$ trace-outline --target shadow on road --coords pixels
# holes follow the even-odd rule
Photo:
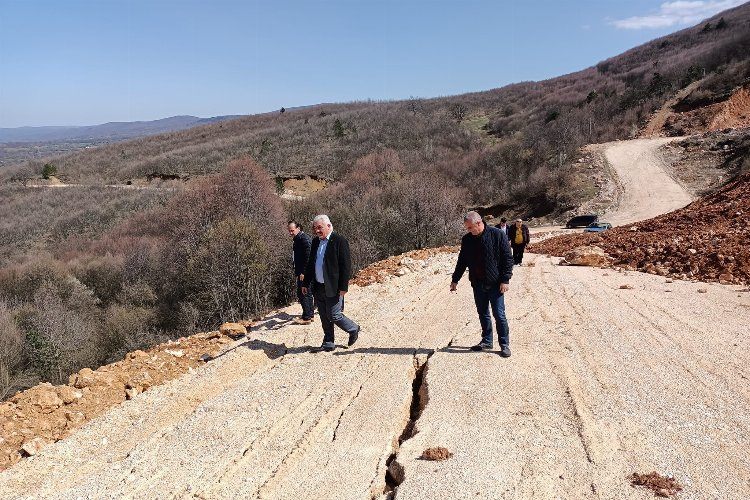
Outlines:
[[[411,356],[419,354],[432,354],[435,349],[406,347],[377,347],[353,348],[348,348],[344,347],[344,349],[340,351],[335,351],[334,355],[368,354],[410,355]]]
[[[253,330],[277,330],[289,324],[295,317],[284,312],[280,312],[270,316],[266,317],[261,320],[252,327]]]

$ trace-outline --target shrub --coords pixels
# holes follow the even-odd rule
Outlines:
[[[57,171],[57,169],[54,165],[50,163],[45,163],[42,169],[42,176],[44,179],[48,179],[52,176],[56,175]]]
[[[220,222],[206,234],[195,253],[188,259],[186,276],[191,298],[190,302],[200,312],[203,324],[209,324],[251,317],[269,308],[272,303],[272,288],[274,284],[274,277],[271,271],[273,257],[265,241],[252,223],[243,218],[230,218]]]
[[[0,401],[4,400],[12,390],[15,384],[15,380],[22,362],[22,351],[24,340],[23,335],[16,323],[13,309],[4,301],[0,301]]]

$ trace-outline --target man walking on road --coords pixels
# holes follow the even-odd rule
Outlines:
[[[513,261],[515,265],[521,265],[522,263],[523,255],[525,247],[530,241],[529,227],[523,223],[522,219],[516,219],[513,225],[508,230],[508,235],[513,251]]]
[[[313,321],[314,313],[313,297],[311,293],[302,293],[302,278],[310,254],[311,244],[311,237],[304,233],[301,226],[295,221],[289,221],[288,226],[288,232],[293,238],[293,262],[296,285],[296,289],[297,297],[302,307],[302,313],[301,318],[296,318],[293,323],[300,324],[309,324]]]
[[[343,314],[344,308],[344,297],[348,290],[348,283],[351,276],[351,260],[348,240],[334,231],[328,215],[318,215],[313,222],[313,228],[316,236],[313,240],[310,253],[302,280],[302,290],[304,294],[311,288],[321,321],[324,333],[324,338],[320,350],[331,351],[335,350],[334,336],[334,324],[349,334],[348,345],[352,346],[356,341],[361,327]]]
[[[504,216],[500,219],[500,223],[496,225],[497,228],[504,232],[507,237],[508,231],[507,220]]]
[[[468,232],[462,239],[458,259],[450,287],[450,291],[455,291],[458,283],[467,267],[482,330],[482,341],[470,349],[477,351],[484,351],[493,349],[493,334],[490,308],[495,319],[500,347],[499,354],[503,357],[509,357],[511,353],[509,345],[509,328],[505,313],[504,294],[509,290],[509,282],[512,275],[513,261],[507,235],[498,228],[486,225],[478,213],[471,211],[464,216],[464,225]]]

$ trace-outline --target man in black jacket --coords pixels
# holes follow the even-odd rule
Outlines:
[[[297,318],[293,321],[298,324],[309,324],[313,321],[314,315],[313,297],[311,293],[302,293],[302,278],[307,262],[309,258],[311,246],[311,237],[304,233],[301,226],[295,221],[289,221],[288,226],[288,232],[293,238],[293,263],[296,282],[296,289],[297,297],[302,307],[302,314],[301,318]]]
[[[307,263],[302,281],[302,290],[304,294],[311,288],[318,310],[324,333],[324,338],[320,350],[331,351],[335,350],[334,335],[334,324],[349,334],[348,345],[352,346],[356,341],[361,327],[344,315],[344,297],[348,290],[348,285],[351,274],[351,260],[348,240],[334,231],[329,218],[325,215],[318,215],[313,222],[313,228],[316,235],[312,242],[310,256]]]
[[[464,218],[464,224],[468,232],[462,239],[458,259],[450,287],[450,291],[455,291],[458,283],[467,267],[482,330],[482,341],[470,349],[477,351],[491,350],[493,346],[493,334],[490,307],[495,318],[502,357],[510,357],[509,336],[509,328],[505,313],[504,294],[509,290],[509,282],[512,275],[513,261],[507,235],[496,227],[487,226],[478,213],[471,211]]]

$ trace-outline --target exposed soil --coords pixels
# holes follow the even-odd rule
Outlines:
[[[326,188],[329,184],[325,179],[315,176],[301,176],[281,176],[277,178],[282,184],[283,188],[282,197],[286,199],[303,199]]]
[[[673,496],[682,491],[682,486],[673,478],[663,476],[654,471],[653,472],[646,474],[633,473],[631,477],[631,484],[634,486],[642,486],[653,490],[656,495],[660,497],[668,497]]]
[[[711,102],[704,105],[694,106],[684,104],[689,97],[690,92],[682,92],[656,114],[644,131],[644,136],[682,136],[722,130],[732,128],[744,128],[750,126],[750,88],[741,86],[721,102]]]
[[[597,245],[614,259],[614,266],[683,279],[693,279],[731,284],[750,284],[750,218],[750,173],[746,173],[713,194],[700,199],[681,209],[652,219],[612,229],[604,233],[566,235],[531,244],[528,251],[561,256],[574,248],[585,245]]]
[[[70,376],[69,384],[57,386],[45,383],[16,394],[7,401],[0,404],[0,471],[18,462],[24,456],[37,453],[46,444],[61,440],[85,423],[120,403],[167,381],[174,379],[204,363],[202,356],[213,356],[232,339],[217,332],[198,334],[160,345],[146,351],[136,351],[128,354],[125,359],[93,370],[86,368]]]
[[[665,165],[673,177],[679,180],[684,187],[694,196],[701,196],[716,190],[728,180],[745,170],[750,170],[750,129],[731,130],[710,132],[666,144],[662,150],[665,160]]]
[[[446,460],[452,457],[454,454],[444,447],[432,447],[427,449],[422,453],[421,457],[423,460],[436,461],[441,461]]]
[[[376,283],[383,283],[387,280],[389,276],[402,276],[411,272],[414,272],[426,266],[425,261],[431,257],[441,253],[449,253],[458,251],[458,247],[452,246],[443,246],[445,247],[431,248],[411,251],[401,255],[390,257],[381,261],[374,263],[359,271],[350,283],[362,286],[366,286]]]

